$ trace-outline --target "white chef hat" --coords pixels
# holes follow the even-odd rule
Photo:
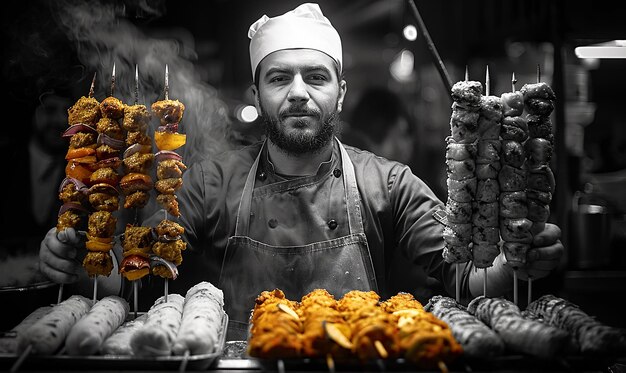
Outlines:
[[[248,33],[250,40],[250,56],[253,80],[258,65],[263,58],[276,51],[287,49],[312,49],[322,51],[338,62],[340,71],[342,64],[342,49],[340,35],[323,14],[318,4],[312,3],[305,3],[282,15],[270,18],[266,14],[250,26]]]

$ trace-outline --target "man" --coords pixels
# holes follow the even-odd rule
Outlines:
[[[265,120],[268,141],[198,163],[184,173],[184,186],[179,195],[185,238],[189,245],[179,279],[172,282],[189,286],[201,279],[211,281],[224,291],[226,308],[230,318],[228,339],[245,339],[248,319],[256,296],[263,290],[280,288],[293,300],[316,288],[326,288],[338,298],[351,289],[375,290],[387,296],[386,280],[392,275],[388,264],[398,255],[423,266],[428,273],[440,279],[450,293],[454,293],[454,267],[442,260],[442,226],[432,216],[443,205],[421,179],[412,174],[408,167],[341,144],[333,137],[348,85],[342,78],[342,53],[339,35],[315,4],[303,4],[291,12],[272,18],[264,16],[250,27],[250,51],[256,107]],[[69,229],[57,235],[52,229],[42,243],[40,257],[45,273],[56,282],[71,283],[80,269],[72,259],[81,244],[75,232]],[[522,279],[530,272],[537,278],[544,276],[556,266],[563,250],[558,227],[548,224],[545,230],[535,237],[537,247],[530,252],[528,268],[518,273]],[[512,272],[501,255],[490,272],[493,296],[511,288]],[[463,295],[466,300],[482,293],[482,271],[474,272],[468,263],[463,274]],[[151,227],[163,217],[157,214],[143,224]]]

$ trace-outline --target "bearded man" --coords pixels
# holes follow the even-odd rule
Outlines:
[[[350,290],[375,290],[384,298],[402,289],[390,289],[387,285],[393,276],[402,276],[389,265],[400,257],[422,266],[427,273],[441,281],[451,295],[455,290],[455,268],[443,260],[443,227],[432,215],[444,206],[427,185],[406,166],[358,149],[342,145],[335,136],[337,118],[341,111],[348,85],[342,78],[342,50],[340,36],[316,4],[304,4],[291,11],[273,18],[263,16],[249,28],[250,54],[256,107],[264,119],[267,136],[265,141],[197,163],[184,173],[184,186],[179,193],[180,223],[185,229],[186,258],[177,283],[189,287],[201,280],[211,281],[223,290],[229,321],[228,340],[246,339],[247,325],[256,296],[265,290],[280,288],[291,299],[297,299],[315,289],[324,288],[338,298]],[[74,232],[70,229],[60,233],[62,240],[51,230],[41,247],[42,266],[51,279],[60,282],[76,281],[74,269],[66,259],[80,243]],[[563,248],[558,240],[560,232],[556,226],[547,223],[545,231],[535,237],[542,247],[536,247],[527,269],[537,278],[545,275],[558,264]],[[500,295],[512,286],[512,270],[504,265],[505,259],[501,255],[490,269],[490,295]],[[463,300],[482,293],[482,271],[474,272],[470,261],[463,272]],[[164,214],[156,213],[155,219],[146,221],[143,225],[154,225]]]

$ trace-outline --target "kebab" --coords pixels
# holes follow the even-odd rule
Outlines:
[[[466,308],[451,298],[442,296],[433,296],[425,307],[427,311],[431,312],[437,317],[448,324],[455,338],[461,344],[464,356],[480,358],[498,356],[504,353],[504,343],[498,334],[484,323],[474,316],[467,312]]]
[[[502,191],[500,198],[500,217],[503,240],[503,251],[508,262],[514,270],[514,303],[517,304],[517,271],[519,267],[524,265],[526,261],[526,254],[532,239],[530,232],[531,223],[527,218],[528,213],[526,188],[527,184],[526,155],[524,144],[528,136],[528,129],[526,121],[522,116],[524,108],[522,92],[515,90],[516,79],[513,72],[512,79],[512,90],[501,95],[504,106],[504,115],[502,131],[502,152],[503,170],[500,176]]]
[[[503,106],[502,101],[499,97],[490,95],[490,81],[489,70],[487,65],[485,85],[485,95],[480,97],[480,106],[478,124],[478,134],[476,168],[477,187],[472,219],[473,228],[472,235],[473,244],[472,249],[473,263],[475,267],[483,269],[483,294],[487,295],[487,268],[492,266],[494,260],[500,252],[498,245],[500,239],[499,232],[499,223],[498,219],[500,207],[498,202],[500,185],[498,180],[498,176],[502,166],[500,160],[501,143],[499,134],[503,115]]]
[[[523,96],[525,109],[528,113],[526,117],[529,131],[530,138],[526,141],[525,146],[527,157],[526,161],[528,170],[527,201],[528,205],[528,218],[531,225],[530,229],[533,234],[542,231],[550,215],[550,210],[549,206],[555,189],[555,179],[550,166],[554,143],[550,115],[554,108],[555,94],[549,85],[540,81],[540,67],[537,65],[537,83],[524,85],[521,90]],[[528,278],[528,303],[531,303],[532,283],[532,277]]]
[[[431,313],[424,310],[423,306],[408,293],[400,293],[381,303],[381,308],[387,311],[392,323],[397,326],[396,339],[396,348],[402,356],[424,368],[430,368],[439,367],[443,373],[447,371],[446,363],[455,360],[462,352],[462,347],[455,339],[448,325]]]
[[[286,298],[284,293],[278,289],[271,291],[264,291],[256,298],[251,323],[250,338],[248,346],[248,355],[258,357],[279,358],[300,357],[302,348],[302,335],[303,327],[302,322],[297,314],[293,315],[298,306],[296,302],[291,301]],[[284,309],[288,309],[293,312],[285,312]]]
[[[451,91],[453,101],[450,125],[452,134],[447,138],[446,157],[448,198],[446,202],[447,224],[443,232],[443,238],[445,242],[443,257],[447,263],[456,263],[456,298],[460,299],[460,264],[465,263],[472,259],[471,245],[472,237],[472,203],[475,197],[477,183],[475,173],[476,141],[479,135],[478,130],[478,122],[482,89],[482,83],[475,81],[468,81],[466,72],[466,80],[455,83]]]
[[[379,306],[380,296],[372,291],[367,292],[359,291],[350,291],[344,295],[338,303],[338,309],[344,312],[347,321],[350,328],[351,340],[353,351],[360,359],[386,358],[390,356],[396,356],[397,343],[396,340],[396,325],[385,310]]]
[[[549,325],[562,329],[570,333],[575,339],[579,345],[581,352],[586,354],[605,355],[614,355],[618,356],[626,353],[626,335],[624,331],[606,325],[585,313],[580,307],[564,299],[549,294],[541,297],[528,305],[527,311],[540,317]]]
[[[159,150],[155,155],[157,166],[157,181],[154,186],[158,194],[156,200],[165,209],[165,218],[156,228],[156,242],[153,246],[154,258],[154,265],[151,272],[166,279],[165,284],[167,290],[168,278],[176,279],[177,274],[176,267],[182,263],[181,251],[185,249],[186,245],[180,237],[185,232],[181,226],[167,218],[168,213],[180,218],[180,213],[175,193],[182,187],[182,174],[186,167],[182,162],[182,157],[173,151],[186,144],[186,135],[178,133],[179,124],[182,119],[185,107],[179,100],[169,100],[169,70],[166,64],[165,79],[165,99],[152,104],[151,108],[154,114],[159,118],[160,124],[154,135],[155,144]]]
[[[139,88],[138,66],[135,64],[135,84],[134,105],[125,105],[122,127],[126,132],[125,144],[127,147],[123,155],[123,165],[124,175],[120,181],[120,188],[125,197],[124,208],[135,210],[135,219],[134,224],[127,224],[123,237],[123,258],[120,264],[120,273],[127,279],[133,282],[133,290],[135,317],[137,312],[138,302],[138,280],[150,273],[149,257],[151,253],[152,237],[150,228],[138,226],[138,210],[146,206],[150,198],[149,192],[153,186],[150,170],[154,160],[154,155],[152,151],[152,140],[147,132],[151,116],[146,106],[138,104]]]
[[[571,347],[569,343],[569,334],[562,330],[545,324],[535,320],[530,320],[523,317],[518,307],[513,303],[503,298],[488,298],[480,296],[468,303],[467,311],[489,326],[501,337],[507,349],[545,358],[556,356]]]
[[[56,228],[57,234],[68,227],[77,229],[85,224],[84,218],[89,214],[87,196],[88,184],[93,170],[92,166],[95,162],[95,148],[97,144],[97,137],[96,124],[101,117],[100,104],[94,97],[94,90],[96,75],[94,73],[89,92],[88,97],[82,96],[73,106],[68,109],[68,118],[69,128],[63,133],[62,137],[69,138],[69,147],[65,158],[68,162],[64,172],[66,176],[59,188],[59,198],[63,203],[59,211]],[[59,288],[57,304],[61,302],[63,293],[63,283]]]

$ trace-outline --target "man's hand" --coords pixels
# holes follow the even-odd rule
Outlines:
[[[81,262],[77,255],[80,247],[84,246],[83,238],[71,227],[57,233],[56,228],[52,228],[48,232],[40,244],[39,261],[40,271],[44,274],[51,280],[57,283],[69,284],[78,281],[80,273],[84,272]]]
[[[539,232],[533,237],[533,241],[529,250],[528,250],[526,259],[527,261],[526,266],[518,270],[518,275],[520,279],[525,280],[529,278],[536,279],[541,278],[546,276],[559,265],[561,257],[563,256],[564,248],[560,240],[561,234],[561,230],[557,225],[546,223],[544,229]]]

